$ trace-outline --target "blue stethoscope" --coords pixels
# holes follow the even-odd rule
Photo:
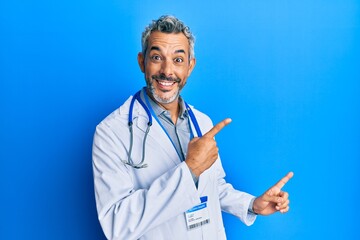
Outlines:
[[[128,123],[130,134],[130,144],[128,156],[128,160],[126,161],[122,160],[122,162],[136,169],[145,168],[148,166],[145,162],[144,164],[145,156],[146,140],[149,132],[152,125],[152,115],[156,119],[159,124],[167,135],[170,140],[174,145],[170,137],[158,118],[155,115],[149,102],[145,87],[144,88],[144,96],[147,103],[146,105],[140,96],[142,90],[138,91],[133,97],[130,103],[129,112]],[[146,112],[148,117],[148,121],[147,126],[144,137],[142,147],[142,158],[140,163],[134,163],[131,158],[132,151],[133,145],[133,108],[136,99],[141,105]],[[185,106],[188,113],[195,129],[198,137],[201,137],[202,135],[199,125],[192,110],[189,105],[185,101]],[[192,131],[191,133],[191,139],[193,136]],[[191,131],[191,126],[190,129]]]

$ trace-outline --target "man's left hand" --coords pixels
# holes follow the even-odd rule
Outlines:
[[[290,172],[277,183],[269,189],[262,195],[258,197],[254,200],[253,207],[253,212],[260,215],[269,215],[274,213],[278,211],[281,213],[285,213],[289,211],[289,195],[288,193],[281,190],[284,186],[293,176],[293,172]]]

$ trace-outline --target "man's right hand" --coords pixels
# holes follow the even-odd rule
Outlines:
[[[217,124],[209,131],[201,137],[194,138],[189,142],[188,147],[188,151],[185,162],[194,174],[198,177],[214,163],[218,157],[218,148],[216,142],[214,138],[216,134],[220,132],[223,128],[231,122],[231,118],[227,118]]]

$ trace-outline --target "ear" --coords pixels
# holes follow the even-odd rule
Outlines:
[[[188,78],[191,74],[191,73],[193,70],[196,64],[196,59],[194,58],[192,58],[189,63],[188,76]]]
[[[144,55],[143,56],[142,52],[139,52],[137,57],[138,63],[140,68],[143,73],[145,72],[145,65],[144,60],[145,62]]]

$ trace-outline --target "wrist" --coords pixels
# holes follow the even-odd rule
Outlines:
[[[254,201],[257,199],[255,197],[251,199],[248,209],[248,212],[253,214],[258,215],[258,214],[254,209]]]
[[[185,162],[187,165],[192,175],[196,177],[197,178],[199,177],[201,173],[196,167],[192,166],[193,165],[188,162],[190,161],[185,160]]]

